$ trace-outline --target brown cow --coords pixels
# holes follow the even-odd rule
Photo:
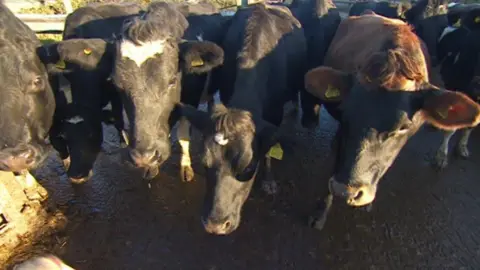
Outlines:
[[[329,182],[329,191],[312,221],[314,226],[322,229],[334,195],[342,197],[349,206],[366,206],[372,203],[376,194],[378,182],[393,162],[409,138],[413,136],[425,121],[439,128],[446,130],[476,126],[480,121],[480,106],[463,94],[438,88],[429,83],[427,65],[421,42],[408,25],[399,20],[387,18],[374,14],[347,18],[341,23],[327,54],[324,66],[311,70],[306,74],[305,83],[308,92],[322,100],[330,114],[340,122],[336,140],[339,146],[334,173]]]

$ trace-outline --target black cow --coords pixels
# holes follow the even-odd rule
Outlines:
[[[123,142],[123,138],[120,133],[123,129],[122,108],[121,100],[114,86],[109,78],[111,71],[109,66],[101,63],[92,70],[85,70],[79,65],[68,62],[64,65],[67,71],[64,75],[70,83],[70,89],[59,91],[56,97],[57,105],[53,126],[50,135],[52,144],[59,153],[67,169],[67,174],[73,183],[84,183],[92,174],[93,165],[100,150],[103,139],[102,121],[109,124],[114,124],[119,132],[121,142]],[[94,38],[109,39],[115,35],[119,35],[124,21],[138,15],[141,10],[140,4],[101,4],[82,7],[69,14],[66,20],[63,36],[63,40],[86,38]],[[111,108],[101,110],[109,104]],[[83,54],[89,53],[88,49]]]
[[[455,11],[455,16],[450,22],[459,26],[455,27],[450,26],[446,28],[439,41],[437,53],[438,53],[438,60],[442,62],[440,72],[441,76],[446,88],[462,92],[467,95],[472,99],[478,102],[480,101],[480,64],[479,60],[480,52],[480,5],[473,5],[475,6],[465,7],[461,12]],[[435,162],[438,168],[442,169],[448,165],[448,152],[449,142],[456,130],[446,132],[442,143],[437,153]],[[458,155],[464,158],[469,158],[468,141],[472,129],[468,128],[463,130],[461,138],[456,147]]]
[[[109,40],[98,38],[65,40],[50,47],[51,55],[77,65],[86,70],[109,70],[112,81],[119,93],[123,105],[125,132],[129,146],[129,158],[136,166],[144,168],[148,178],[158,175],[158,168],[170,155],[171,149],[169,139],[170,130],[180,117],[172,113],[175,104],[180,101],[181,95],[195,100],[197,105],[204,89],[202,82],[208,81],[205,74],[223,62],[223,50],[212,42],[202,41],[222,35],[224,24],[227,19],[217,15],[210,16],[194,15],[190,19],[197,22],[190,27],[185,15],[175,5],[162,2],[151,3],[144,13],[125,22],[120,35]],[[188,138],[188,128],[179,128],[179,138],[183,149],[182,166],[182,177],[188,180],[193,178],[188,151],[188,141],[182,138]],[[193,80],[201,83],[197,84],[186,82],[190,77],[183,74],[194,74]],[[195,87],[184,87],[187,92],[181,91],[180,85],[194,85]]]
[[[341,20],[339,12],[331,0],[295,0],[289,7],[296,18],[299,20],[303,27],[307,43],[307,68],[310,69],[323,64],[324,58]],[[302,110],[302,115],[301,122],[303,127],[312,128],[318,125],[318,120],[320,109],[320,100],[316,97],[305,91],[303,87],[300,90],[300,98]]]
[[[48,155],[50,149],[48,141],[48,131],[50,130],[55,109],[55,100],[51,85],[51,79],[48,75],[48,71],[53,71],[54,67],[48,63],[41,43],[32,30],[18,18],[0,0],[0,45],[1,49],[0,60],[0,77],[1,83],[0,98],[1,102],[0,111],[0,170],[12,172],[30,177],[25,180],[26,190],[31,190],[36,186],[35,179],[27,172],[41,165]]]
[[[404,13],[406,21],[413,26],[415,32],[425,43],[430,56],[431,63],[434,67],[439,63],[437,57],[437,42],[443,31],[448,24],[447,18],[448,4],[448,0],[420,0],[411,8]]]
[[[220,72],[220,94],[223,105],[217,105],[211,115],[188,106],[180,106],[179,110],[195,127],[203,132],[205,152],[203,162],[207,172],[207,188],[202,217],[203,224],[207,232],[217,234],[230,234],[240,225],[242,207],[249,194],[261,161],[266,171],[264,187],[273,191],[275,184],[270,171],[271,163],[270,156],[264,158],[271,147],[277,143],[276,130],[283,118],[283,105],[294,98],[302,87],[302,78],[305,71],[306,43],[303,31],[300,24],[286,7],[266,6],[262,4],[257,4],[237,11],[233,18],[224,42],[225,60]]]
[[[364,2],[357,2],[352,5],[349,11],[349,16],[359,16],[368,10],[370,10],[379,15],[391,18],[406,20],[405,19],[404,13],[412,7],[411,3],[405,2],[396,3],[384,1],[379,2],[373,1],[366,1]]]

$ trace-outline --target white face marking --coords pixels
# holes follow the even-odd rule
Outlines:
[[[166,40],[160,40],[147,42],[140,44],[142,45],[137,45],[132,42],[127,40],[123,40],[120,45],[120,50],[121,56],[130,59],[136,63],[139,68],[148,58],[153,58],[157,54],[163,54],[164,47]]]
[[[220,145],[226,145],[228,143],[228,139],[226,139],[224,138],[224,134],[220,133],[216,133],[214,138],[215,142],[219,144]]]
[[[447,26],[444,30],[439,39],[438,38],[439,43],[443,38],[445,36],[449,33],[454,31],[458,29],[458,28],[450,26]]]
[[[83,122],[84,120],[83,118],[77,115],[78,116],[71,117],[73,118],[66,119],[66,123],[67,122],[71,124],[77,124]]]

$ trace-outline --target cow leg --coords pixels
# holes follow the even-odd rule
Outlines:
[[[262,187],[265,192],[270,195],[272,195],[276,194],[278,190],[278,186],[273,176],[273,174],[271,170],[271,158],[270,156],[266,156],[264,160],[265,164],[264,165],[265,173],[264,178],[262,183]]]
[[[470,135],[472,131],[472,129],[471,128],[467,128],[463,130],[462,135],[457,146],[457,154],[464,158],[468,158],[469,156],[468,143]]]
[[[442,169],[446,167],[448,164],[448,150],[449,142],[455,131],[446,131],[441,145],[437,152],[435,162],[438,169]]]
[[[179,125],[177,131],[177,135],[179,142],[182,149],[181,164],[180,173],[182,181],[189,181],[193,180],[194,176],[194,172],[191,166],[191,159],[189,151],[190,137],[190,124],[186,118],[182,117],[179,122]]]
[[[214,96],[210,96],[207,103],[207,109],[209,114],[212,114],[215,103]]]
[[[333,196],[329,191],[318,204],[317,207],[309,218],[309,225],[314,228],[318,230],[322,230],[323,229],[325,224],[326,224],[327,218],[332,206],[333,200]]]
[[[28,170],[24,170],[19,174],[15,176],[16,180],[21,184],[24,190],[24,192],[28,199],[31,200],[43,201],[48,197],[48,193],[37,181],[30,173]]]

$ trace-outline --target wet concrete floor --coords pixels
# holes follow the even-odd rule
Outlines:
[[[311,132],[300,127],[299,116],[287,116],[281,131],[294,143],[284,149],[284,160],[274,163],[274,173],[280,186],[279,194],[269,197],[259,187],[254,190],[245,205],[242,223],[237,231],[228,236],[212,236],[204,231],[199,218],[204,188],[204,172],[200,162],[200,136],[195,130],[192,146],[193,166],[196,173],[195,181],[190,183],[181,182],[178,177],[180,150],[178,144],[174,144],[173,155],[163,167],[159,176],[149,183],[141,178],[141,174],[121,160],[121,151],[115,147],[117,139],[112,128],[107,128],[105,150],[100,156],[95,166],[95,176],[86,184],[72,188],[58,159],[53,155],[47,166],[36,173],[37,178],[50,192],[52,205],[64,210],[70,220],[66,231],[56,236],[55,245],[48,247],[49,251],[55,253],[76,269],[102,270],[113,269],[202,269],[210,270],[235,269],[480,269],[480,186],[478,165],[480,161],[480,135],[478,130],[473,132],[470,144],[471,158],[467,160],[451,157],[449,166],[439,173],[429,165],[441,141],[442,133],[424,129],[412,138],[381,182],[377,198],[370,213],[336,204],[322,232],[307,227],[306,217],[315,204],[316,196],[325,187],[332,170],[332,160],[329,156],[330,143],[338,124],[323,110],[319,128]]]

